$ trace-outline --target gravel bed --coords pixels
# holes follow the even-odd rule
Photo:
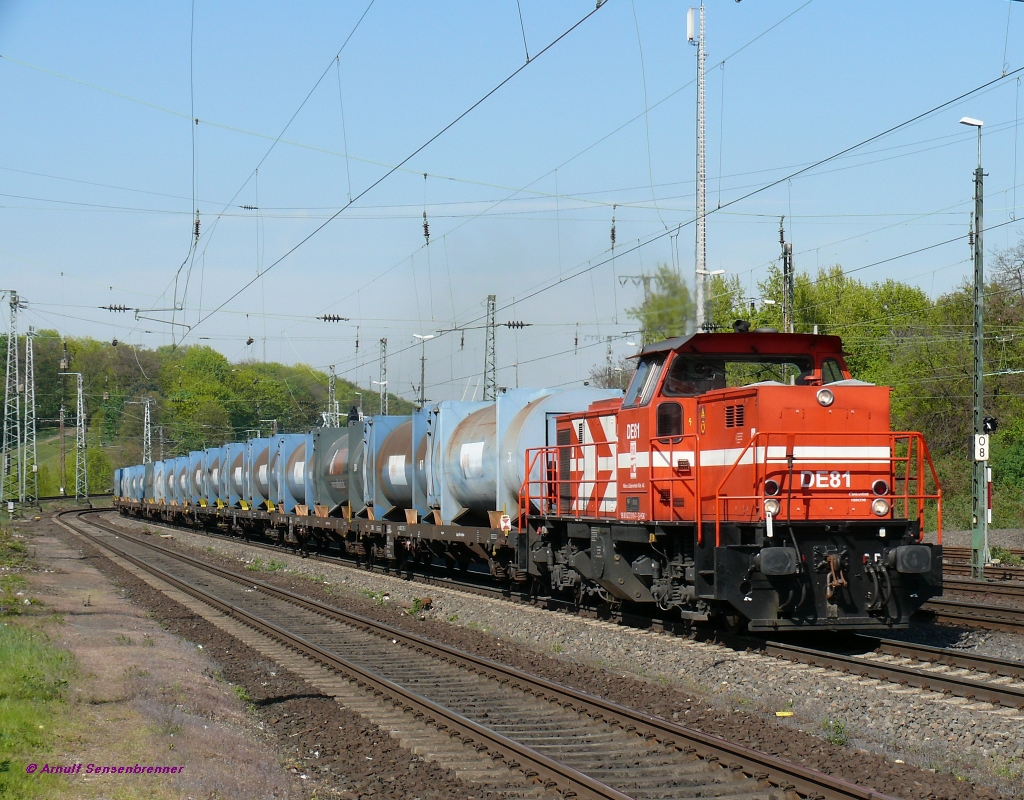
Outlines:
[[[909,630],[890,633],[886,638],[913,642],[938,647],[951,648],[1008,660],[1024,662],[1024,636],[1006,632],[975,629],[967,629],[944,625],[914,624]]]
[[[957,798],[1024,795],[1020,782],[1024,745],[1024,716],[1006,709],[782,661],[683,638],[661,635],[364,571],[315,559],[302,559],[284,550],[271,552],[219,537],[179,530],[162,544],[197,550],[212,561],[259,572],[260,578],[307,594],[558,681],[752,746],[899,796]],[[118,519],[128,530],[139,531],[148,526],[135,520]],[[428,596],[430,609],[410,615]]]
[[[94,546],[58,528],[57,535],[84,553],[88,561],[120,588],[126,597],[144,607],[171,632],[203,648],[219,665],[222,679],[245,687],[261,729],[277,743],[284,768],[308,786],[311,798],[407,798],[411,800],[499,800],[505,796],[461,781],[451,771],[412,753],[374,725],[315,690],[298,676],[268,661],[266,657],[169,598],[129,572],[107,560]]]
[[[1001,547],[1009,549],[1024,549],[1024,529],[994,529],[989,531],[989,547]],[[970,548],[972,544],[972,531],[957,531],[943,530],[943,545],[949,547],[965,547]],[[925,533],[925,540],[935,543],[936,539],[935,532]]]

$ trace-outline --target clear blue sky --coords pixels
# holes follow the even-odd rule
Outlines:
[[[191,2],[74,4],[1,0],[0,13],[0,288],[16,288],[30,304],[21,324],[153,346],[172,342],[169,324],[97,309],[110,303],[161,309],[173,304],[175,276],[190,250],[193,221],[193,163],[202,237],[178,278],[179,302],[191,266],[181,319],[194,326],[184,342],[211,344],[233,360],[255,357],[328,366],[366,386],[377,374],[377,339],[389,337],[391,389],[409,397],[420,368],[412,334],[469,326],[428,343],[428,397],[439,399],[472,395],[483,367],[482,307],[489,292],[498,295],[498,320],[525,320],[535,327],[498,333],[499,384],[527,386],[577,382],[604,358],[604,336],[615,336],[615,354],[630,352],[626,309],[641,299],[641,288],[616,280],[676,259],[668,236],[528,299],[524,296],[607,256],[614,203],[619,251],[694,217],[695,49],[686,43],[686,3],[612,0],[442,136],[214,315],[205,317],[347,203],[413,151],[526,61],[523,37],[532,56],[594,8],[594,0],[521,0],[522,28],[516,1],[419,3],[375,0],[334,67],[332,60],[370,1],[323,3],[195,3],[190,83]],[[710,209],[993,79],[1024,65],[1024,3],[990,0],[838,3],[833,0],[708,0],[708,199]],[[849,270],[966,233],[972,206],[973,132],[957,123],[964,114],[985,120],[986,224],[1011,220],[1015,183],[1024,183],[1024,140],[1014,173],[1018,83],[1014,78],[840,159],[709,217],[709,266],[739,276],[753,295],[778,251],[778,216],[784,213],[800,270],[838,263]],[[937,295],[961,283],[970,268],[966,240],[854,273],[865,281],[897,277]],[[684,226],[678,240],[678,265],[689,276],[693,268],[693,226]],[[1012,223],[987,234],[988,250],[1016,243],[1024,228]],[[793,12],[792,16],[720,66],[722,60]],[[255,169],[308,94],[305,104],[255,174]],[[324,312],[353,318],[350,323],[317,322]],[[423,210],[428,214],[432,244],[423,246]],[[169,311],[143,315],[169,321]]]

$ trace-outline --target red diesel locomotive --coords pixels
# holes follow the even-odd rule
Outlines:
[[[905,628],[912,613],[941,591],[941,490],[925,443],[919,433],[890,431],[890,389],[851,378],[838,337],[742,330],[732,333],[700,333],[645,346],[624,399],[595,403],[585,412],[557,417],[555,443],[529,450],[520,504],[518,567],[557,590],[575,591],[580,600],[592,595],[614,604],[651,604],[690,620],[714,618],[751,630]],[[926,518],[936,533],[934,544],[924,541]]]

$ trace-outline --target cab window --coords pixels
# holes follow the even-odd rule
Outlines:
[[[813,361],[810,356],[747,356],[743,355],[697,356],[678,354],[671,363],[662,390],[663,396],[695,396],[718,389],[738,387],[765,381],[801,385],[806,383],[813,377]]]
[[[838,361],[834,359],[827,359],[822,364],[821,372],[822,376],[822,383],[825,384],[843,380],[844,376],[840,365]]]
[[[657,416],[657,438],[681,436],[683,432],[683,423],[682,410],[680,404],[676,402],[663,402],[658,405]]]
[[[664,361],[664,355],[641,360],[626,393],[622,407],[627,408],[645,405],[649,402],[659,378]]]

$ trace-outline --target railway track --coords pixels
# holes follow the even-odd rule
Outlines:
[[[722,637],[716,633],[710,638],[728,646],[761,651],[765,654],[793,662],[833,669],[841,672],[1014,708],[1024,708],[1024,664],[956,650],[865,636],[853,638],[853,645],[864,652],[851,653],[804,647],[786,642],[774,642],[752,637]],[[1002,629],[1024,631],[1024,611],[1017,614],[1021,621],[1020,627],[1013,627],[1014,609],[961,602],[957,607],[960,616],[954,619],[925,606],[938,620],[986,627],[1002,625]],[[504,595],[501,591],[460,581],[416,575],[429,583],[492,597]],[[644,628],[654,627],[670,634],[676,626],[672,623],[648,619],[633,619],[621,613],[616,621]],[[958,581],[973,590],[1012,594],[1014,587],[997,583],[981,586],[976,581]],[[250,546],[280,552],[278,545],[249,542]],[[524,594],[509,599],[524,601],[530,600]],[[986,615],[991,608],[996,618]],[[932,601],[936,604],[957,601]],[[346,561],[332,556],[330,560]]]
[[[812,649],[789,643],[769,642],[760,648],[767,655],[813,666],[823,667],[866,678],[881,680],[1013,708],[1024,708],[1024,663],[948,649],[892,640],[882,640],[860,637],[866,646],[874,649],[861,654],[850,654]]]
[[[329,668],[409,714],[422,718],[451,736],[567,796],[616,800],[709,796],[781,800],[797,796],[832,799],[853,798],[883,800],[884,795],[725,740],[554,683],[338,609],[134,537],[86,515],[92,512],[65,512],[59,521],[78,535],[256,631]]]
[[[924,605],[922,611],[931,614],[937,622],[965,625],[1015,633],[1024,632],[1024,608],[986,604],[940,598],[931,600]]]

